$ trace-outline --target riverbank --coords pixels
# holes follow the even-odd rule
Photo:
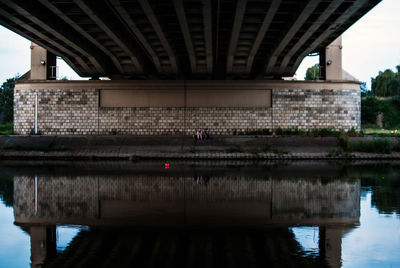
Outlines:
[[[353,152],[345,152],[340,149],[340,139],[336,137],[292,137],[254,136],[217,136],[205,141],[197,141],[188,136],[27,136],[12,135],[8,136],[0,136],[0,159],[41,159],[106,160],[166,159],[264,159],[275,160],[279,159],[294,160],[367,159],[375,160],[386,159],[400,159],[400,152],[394,152],[385,154],[377,153]],[[377,139],[373,137],[349,137],[348,142],[366,142]],[[387,138],[396,142],[396,138]]]

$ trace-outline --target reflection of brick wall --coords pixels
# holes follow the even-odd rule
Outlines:
[[[360,216],[360,181],[351,182],[333,181],[325,184],[318,179],[313,182],[305,183],[300,180],[294,179],[292,180],[286,180],[273,183],[273,210],[272,214],[274,218],[280,219],[287,218],[299,218],[322,217],[326,218],[333,217],[350,217],[355,218]]]
[[[101,200],[119,200],[142,201],[180,201],[185,199],[192,201],[210,201],[233,200],[237,201],[264,200],[269,200],[270,184],[269,180],[251,180],[244,178],[240,178],[212,177],[208,179],[204,177],[133,177],[135,178],[123,177],[119,178],[111,177],[109,178],[101,178],[99,186],[99,195]]]
[[[26,217],[31,218],[34,214],[34,178],[30,177],[22,176],[14,176],[14,193],[13,200],[14,215],[20,217]]]
[[[205,107],[199,108],[158,107],[115,108],[99,107],[99,91],[91,88],[83,89],[20,89],[16,88],[14,96],[14,132],[18,134],[28,134],[33,130],[34,114],[34,95],[38,93],[39,105],[39,131],[43,134],[124,134],[145,135],[168,134],[193,134],[197,128],[210,128],[213,134],[232,134],[236,132],[242,132],[265,129],[294,129],[327,128],[339,130],[360,129],[360,91],[339,89],[333,90],[281,89],[272,89],[273,108],[264,107]]]
[[[154,177],[150,176],[132,177],[83,177],[38,177],[38,211],[35,215],[34,206],[34,179],[30,177],[14,177],[14,212],[16,217],[25,218],[85,218],[89,219],[98,217],[100,201],[111,200],[123,200],[141,203],[146,202],[176,202],[199,203],[220,204],[224,203],[235,204],[258,204],[270,208],[272,199],[272,216],[276,218],[328,218],[335,217],[354,218],[359,216],[360,182],[335,181],[325,184],[320,180],[316,179],[312,180],[259,180],[240,177],[210,177],[207,185],[204,177],[203,184],[199,184],[196,177]]]
[[[84,218],[94,218],[97,214],[98,199],[97,182],[96,178],[84,177],[44,177],[38,177],[37,203],[39,207],[35,215],[34,178],[30,177],[14,177],[14,213],[21,217],[54,218],[67,218],[77,216]]]

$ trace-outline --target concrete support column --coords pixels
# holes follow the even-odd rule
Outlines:
[[[31,45],[31,69],[30,80],[56,80],[56,56],[50,52],[43,48],[32,42]]]
[[[320,256],[325,259],[326,263],[332,268],[337,268],[341,267],[341,248],[342,238],[344,231],[340,228],[335,228],[327,226],[319,227],[319,242]]]
[[[56,254],[56,226],[31,226],[29,229],[30,234],[31,246],[31,267],[41,267],[45,260],[47,256]]]
[[[320,56],[321,80],[343,80],[342,61],[342,37],[340,36],[328,46],[324,50],[320,52]]]

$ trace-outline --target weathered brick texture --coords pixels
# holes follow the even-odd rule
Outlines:
[[[305,130],[317,128],[325,128],[337,130],[348,130],[352,128],[360,131],[361,123],[361,103],[360,90],[334,90],[284,89],[275,89],[272,96],[273,106],[273,128],[291,129],[295,128]]]
[[[148,135],[191,134],[198,128],[209,128],[214,135],[223,134],[231,134],[266,129],[271,130],[279,128],[284,129],[300,129],[305,130],[317,128],[327,128],[337,130],[348,130],[352,128],[359,130],[361,125],[360,118],[360,90],[272,89],[272,107],[207,107],[197,108],[191,107],[183,108],[171,107],[167,108],[153,107],[137,107],[129,108],[125,107],[115,108],[99,107],[99,91],[95,89],[16,89],[14,96],[14,133],[19,134],[28,134],[33,133],[34,125],[34,104],[35,94],[38,94],[38,110],[39,130],[40,134],[53,135],[63,135],[78,134],[82,135],[95,134],[107,135],[116,134]]]

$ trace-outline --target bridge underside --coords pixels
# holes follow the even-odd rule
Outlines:
[[[109,77],[113,79],[251,79],[277,78],[293,75],[303,58],[310,53],[321,51],[380,1],[376,0],[339,0],[327,1],[311,0],[307,1],[275,0],[266,1],[254,0],[187,0],[160,1],[156,0],[104,0],[94,1],[72,0],[40,0],[36,1],[14,0],[3,0],[0,4],[0,24],[36,43],[55,55],[60,56],[82,77]]]

